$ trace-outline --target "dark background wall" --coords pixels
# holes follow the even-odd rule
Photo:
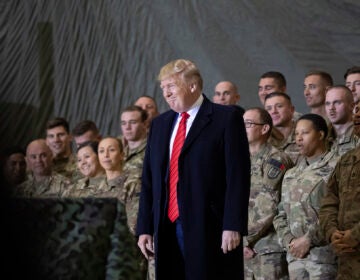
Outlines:
[[[216,83],[224,79],[233,81],[238,85],[241,96],[240,104],[244,107],[259,105],[257,94],[258,77],[264,72],[271,70],[281,71],[287,77],[289,91],[298,112],[307,112],[302,91],[304,74],[311,69],[325,70],[332,74],[336,83],[343,83],[343,75],[346,69],[354,65],[360,65],[360,2],[356,0],[320,0],[316,1],[304,0],[294,1],[240,0],[181,0],[177,1],[157,0],[150,1],[140,0],[0,0],[0,136],[0,147],[16,144],[24,145],[30,140],[44,135],[44,126],[47,120],[55,116],[62,116],[69,120],[72,128],[79,120],[90,119],[95,120],[103,134],[119,135],[119,114],[121,109],[133,102],[140,95],[147,94],[156,98],[161,111],[168,110],[155,79],[160,67],[169,61],[178,58],[191,59],[200,67],[205,83],[204,93],[211,98]]]

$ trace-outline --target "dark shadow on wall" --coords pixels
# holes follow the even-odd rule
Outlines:
[[[53,43],[53,28],[51,22],[41,22],[37,25],[38,33],[37,44],[39,56],[39,64],[38,68],[39,74],[39,80],[38,107],[26,104],[16,103],[0,102],[0,148],[5,148],[9,146],[18,145],[25,148],[29,141],[41,137],[45,136],[45,130],[46,122],[52,117],[54,110],[54,63],[53,56],[54,52]]]
[[[39,113],[37,108],[34,107],[34,106],[23,104],[0,102],[0,147],[3,149],[7,147],[17,145],[25,148],[28,142],[33,139],[43,135],[44,128],[41,122],[37,122]]]

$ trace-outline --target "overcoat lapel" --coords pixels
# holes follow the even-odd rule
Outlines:
[[[181,154],[189,148],[193,142],[200,134],[203,129],[209,124],[211,120],[210,116],[212,112],[212,108],[211,103],[206,97],[204,97],[204,101],[199,110],[185,140],[185,142],[181,152]]]

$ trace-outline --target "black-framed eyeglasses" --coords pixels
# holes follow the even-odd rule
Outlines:
[[[265,123],[258,123],[247,121],[245,123],[244,121],[245,128],[250,128],[255,126],[256,125],[265,125]]]

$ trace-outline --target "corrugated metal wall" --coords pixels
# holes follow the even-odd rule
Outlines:
[[[360,4],[357,0],[339,1],[284,1],[251,0],[246,1],[190,0],[169,1],[163,0],[145,1],[111,0],[0,0],[0,121],[0,147],[16,144],[24,145],[31,139],[43,136],[45,121],[55,116],[62,116],[69,120],[71,127],[81,120],[90,119],[95,120],[103,134],[119,135],[119,111],[144,93],[156,97],[162,112],[167,109],[156,82],[156,76],[161,66],[171,60],[182,57],[193,60],[201,69],[205,83],[204,91],[208,97],[212,96],[213,88],[218,81],[225,79],[234,81],[240,89],[242,107],[258,105],[257,88],[258,77],[264,72],[274,70],[283,72],[288,80],[288,92],[292,97],[298,111],[306,112],[302,91],[304,73],[313,68],[325,70],[331,73],[337,83],[343,82],[342,75],[349,66],[360,65]]]

